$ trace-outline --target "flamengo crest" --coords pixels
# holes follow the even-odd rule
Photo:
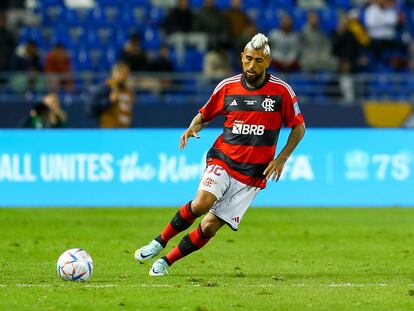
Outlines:
[[[263,108],[264,108],[266,112],[274,111],[274,103],[277,101],[270,99],[272,98],[267,98],[263,100],[262,104],[261,104]]]

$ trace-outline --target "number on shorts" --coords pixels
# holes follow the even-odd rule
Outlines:
[[[208,169],[207,173],[212,173],[217,176],[221,176],[221,175],[220,171],[225,170],[220,166],[216,165],[212,165],[210,166],[209,167],[209,171]]]

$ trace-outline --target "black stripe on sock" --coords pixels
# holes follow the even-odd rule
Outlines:
[[[173,265],[172,264],[168,259],[166,256],[164,256],[160,258],[163,259],[168,265],[169,266]]]
[[[162,239],[160,234],[159,236],[158,236],[153,240],[155,240],[161,244],[163,248],[165,248],[167,244],[167,242]]]
[[[178,247],[182,255],[185,256],[199,249],[196,245],[193,244],[189,236],[189,234],[188,234],[184,236],[178,245]]]
[[[179,211],[177,211],[170,223],[173,228],[177,231],[180,232],[185,230],[191,226],[193,224],[183,219]]]

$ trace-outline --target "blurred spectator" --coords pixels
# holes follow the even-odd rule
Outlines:
[[[227,48],[232,48],[234,54],[230,58],[232,64],[233,71],[241,71],[240,53],[244,48],[247,43],[258,31],[256,24],[244,11],[242,8],[243,4],[243,0],[231,0],[230,8],[224,11],[223,13],[228,23],[231,40],[231,44],[226,45]]]
[[[158,55],[151,61],[150,66],[150,71],[159,72],[173,72],[174,68],[173,64],[171,60],[170,53],[168,46],[164,45],[162,45],[159,50]]]
[[[223,46],[218,44],[213,44],[207,53],[205,53],[203,63],[203,76],[208,79],[213,80],[219,80],[224,78],[232,73],[232,68],[228,52]]]
[[[386,52],[395,52],[397,57],[404,58],[406,57],[406,47],[400,39],[398,35],[398,29],[403,25],[403,16],[398,13],[394,0],[375,0],[365,9],[365,18],[364,18],[370,40],[370,50],[372,51],[374,59],[377,63],[387,63],[389,66],[389,60],[387,58]]]
[[[24,126],[26,128],[44,129],[45,128],[61,128],[66,126],[67,119],[66,114],[61,108],[60,103],[58,96],[54,93],[50,93],[42,98],[42,101],[36,103],[34,107],[30,111],[28,119],[25,121]]]
[[[338,68],[339,72],[343,73],[347,73],[356,72],[359,67],[359,59],[363,56],[363,52],[362,47],[352,31],[348,28],[349,24],[349,18],[345,15],[341,15],[338,21],[338,25],[332,35],[332,53],[337,57],[338,61]]]
[[[365,48],[369,46],[369,37],[364,26],[362,24],[360,20],[360,13],[358,9],[352,9],[347,13],[348,21],[348,25],[347,27],[350,32],[352,32],[355,37],[360,45],[361,46]]]
[[[6,28],[6,17],[5,13],[0,12],[0,73],[10,69],[10,65],[13,58],[13,54],[15,49],[15,40],[12,33]],[[4,77],[0,77],[0,81],[2,81]]]
[[[205,51],[207,46],[207,38],[206,34],[196,32],[194,27],[195,17],[189,6],[188,0],[178,0],[178,6],[170,10],[162,22],[161,27],[164,33],[166,42],[170,45],[173,46],[176,53],[176,58],[178,63],[182,64],[184,60],[186,48],[190,46],[195,47],[200,51]]]
[[[332,35],[333,56],[334,54],[338,60],[338,81],[339,93],[345,103],[351,103],[355,100],[355,96],[353,76],[350,74],[357,71],[359,60],[362,54],[362,50],[358,41],[352,32],[348,28],[349,19],[345,14],[339,17],[337,28]]]
[[[48,86],[50,90],[55,92],[63,89],[70,92],[73,88],[73,81],[71,75],[72,71],[70,57],[68,52],[64,46],[60,43],[57,43],[47,54],[45,58],[44,69],[47,74]]]
[[[297,5],[301,8],[305,10],[316,10],[325,7],[325,1],[323,0],[297,0]]]
[[[45,104],[42,102],[40,102],[36,104],[35,105],[30,111],[28,119],[25,121],[24,126],[25,128],[42,129],[47,128],[51,128],[50,120],[50,116],[51,112],[49,107]]]
[[[146,52],[142,49],[140,39],[138,34],[134,32],[130,37],[126,43],[125,43],[123,48],[120,53],[119,60],[127,64],[131,71],[134,72],[140,71],[144,71],[148,70],[148,58]]]
[[[231,0],[231,4],[229,9],[224,11],[223,15],[227,19],[227,23],[229,27],[231,38],[239,38],[243,34],[247,27],[254,23],[246,13],[242,9],[242,0]]]
[[[7,26],[13,33],[16,38],[17,38],[19,34],[19,30],[20,30],[22,26],[34,26],[39,24],[39,16],[35,14],[30,10],[26,9],[29,1],[25,0],[11,0],[5,1],[1,1],[7,3]]]
[[[213,44],[228,45],[229,39],[229,26],[227,20],[219,9],[215,6],[215,0],[204,0],[203,6],[197,13],[194,20],[194,31],[201,32],[207,34],[208,38],[207,45]]]
[[[162,22],[161,27],[164,32],[168,35],[177,32],[189,32],[192,30],[193,22],[193,14],[190,8],[187,0],[179,0],[178,6],[171,9],[167,14]]]
[[[174,66],[171,60],[170,55],[170,51],[167,45],[162,45],[159,50],[158,55],[152,61],[150,65],[150,71],[154,72],[167,73],[174,72]],[[149,79],[151,78],[142,79],[139,81],[140,87],[146,87],[151,91],[156,94],[161,94],[172,85],[172,79],[164,75],[160,78]]]
[[[13,70],[17,71],[26,72],[38,72],[42,71],[42,67],[37,44],[34,40],[30,40],[18,46],[15,53],[13,65]]]
[[[316,12],[310,11],[307,16],[307,23],[304,27],[300,35],[300,47],[301,51],[300,58],[300,66],[305,72],[326,71],[334,71],[337,66],[337,62],[331,53],[332,47],[329,39],[321,30],[319,24],[319,18]]]
[[[297,71],[299,68],[299,61],[298,59],[300,50],[299,37],[298,33],[294,32],[292,25],[292,20],[290,16],[284,14],[281,18],[280,25],[280,29],[273,29],[269,34],[269,41],[271,49],[272,62],[272,66],[276,69],[280,71],[285,72]]]
[[[100,126],[103,128],[127,128],[131,126],[133,109],[133,92],[129,85],[129,77],[130,71],[128,65],[122,62],[117,62],[112,68],[111,77],[107,80],[93,92],[89,108],[89,114],[100,118]]]
[[[38,73],[42,72],[42,67],[38,50],[37,43],[34,41],[29,40],[29,41],[18,46],[15,53],[12,66],[12,69],[18,73],[13,76],[12,80],[12,84],[14,89],[22,91],[28,94],[35,90],[40,88],[42,83],[42,77],[39,76]]]
[[[59,98],[56,93],[49,93],[49,94],[44,97],[43,96],[42,102],[50,109],[49,118],[50,127],[55,128],[61,128],[66,127],[67,123],[67,116],[65,112],[61,107],[60,101]]]

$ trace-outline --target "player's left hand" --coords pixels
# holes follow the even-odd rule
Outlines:
[[[200,138],[196,131],[194,129],[190,128],[183,133],[180,139],[180,143],[179,146],[180,150],[183,150],[186,146],[188,143],[188,139],[191,137]]]
[[[275,180],[277,181],[279,180],[283,170],[286,160],[282,159],[281,157],[277,157],[277,158],[271,161],[268,165],[264,171],[263,175],[265,175],[267,180],[272,179],[274,182]]]

